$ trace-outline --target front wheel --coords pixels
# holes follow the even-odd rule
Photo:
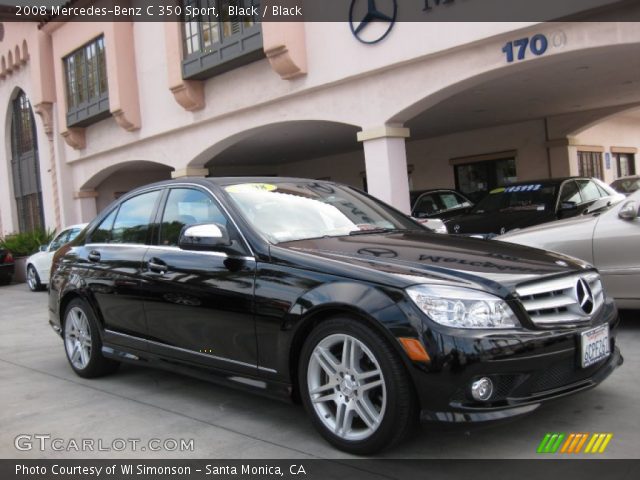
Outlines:
[[[382,336],[357,320],[346,318],[336,318],[323,322],[314,329],[303,346],[299,368],[299,383],[303,402],[315,426],[325,439],[341,450],[356,454],[371,454],[397,443],[409,432],[416,423],[417,402],[406,370],[397,354]]]
[[[78,298],[71,301],[66,309],[64,317],[63,334],[66,356],[74,372],[81,377],[90,378],[101,376],[115,371],[120,366],[118,362],[104,357],[101,352],[102,346],[98,323],[92,310],[84,300]]]

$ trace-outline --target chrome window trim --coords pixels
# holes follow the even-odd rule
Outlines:
[[[212,251],[186,250],[173,246],[148,245],[144,244],[124,243],[88,243],[84,245],[86,248],[93,247],[116,247],[139,248],[154,250],[195,253],[223,258],[235,258],[256,263],[255,257],[241,256],[231,256],[224,252]]]
[[[266,367],[262,367],[258,365],[218,356],[209,354],[205,354],[197,351],[174,346],[126,334],[105,329],[104,332],[110,335],[123,337],[151,344],[170,349],[190,354],[194,354],[206,358],[235,364],[252,368],[256,368],[259,370],[271,373],[277,373],[277,371]]]

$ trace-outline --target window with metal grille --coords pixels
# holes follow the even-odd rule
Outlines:
[[[44,228],[44,221],[36,131],[34,118],[30,103],[25,93],[21,90],[12,102],[11,137],[11,146],[12,156],[11,161],[14,195],[16,202],[18,217],[18,227],[21,232],[31,231]]]
[[[603,180],[602,152],[598,152],[578,151],[578,159],[579,175],[586,177],[594,177]]]
[[[260,0],[183,0],[182,18],[183,22],[183,55],[182,70],[184,79],[204,79],[264,57],[261,28],[258,15],[243,16],[229,13],[240,8],[249,9],[254,6],[259,13]]]
[[[67,56],[63,59],[65,70],[65,77],[67,101],[67,125],[81,127],[94,123],[109,116],[109,104],[105,49],[104,37],[100,36]]]

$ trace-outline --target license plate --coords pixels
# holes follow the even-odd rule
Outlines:
[[[581,364],[582,368],[586,368],[609,356],[610,354],[609,331],[609,325],[603,325],[597,328],[581,333]]]

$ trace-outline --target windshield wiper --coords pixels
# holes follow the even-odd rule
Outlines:
[[[350,237],[351,236],[362,235],[375,234],[379,234],[395,232],[400,231],[399,229],[383,228],[376,228],[374,229],[360,230],[356,230],[349,232]]]

